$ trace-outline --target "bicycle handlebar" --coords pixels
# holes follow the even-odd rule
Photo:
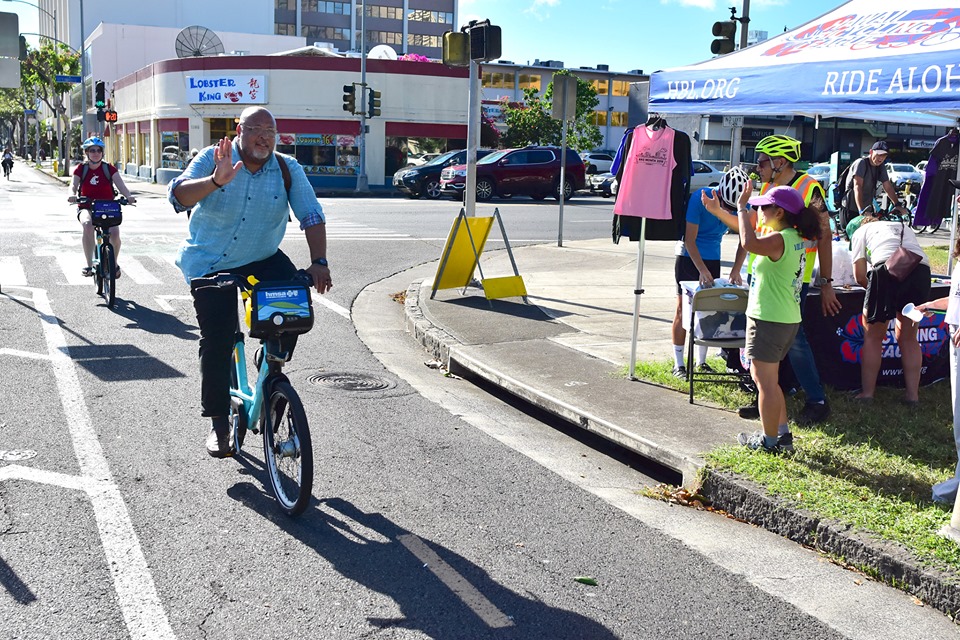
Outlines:
[[[195,278],[191,280],[191,286],[194,290],[206,287],[218,287],[235,286],[242,291],[250,291],[253,287],[246,278],[235,274],[227,273],[219,273],[209,277]],[[311,275],[301,268],[290,280],[309,287],[313,287],[313,279]]]
[[[98,201],[112,201],[117,202],[123,206],[137,206],[134,204],[129,202],[125,196],[121,195],[112,199],[95,199],[84,196],[78,196],[74,196],[74,204],[89,204]]]

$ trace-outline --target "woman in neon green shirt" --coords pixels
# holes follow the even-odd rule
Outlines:
[[[799,192],[788,186],[778,186],[757,197],[751,198],[747,203],[759,208],[759,222],[774,231],[762,237],[757,236],[747,207],[740,207],[740,241],[743,248],[757,256],[753,268],[747,312],[746,354],[751,360],[751,375],[759,390],[758,407],[764,431],[751,434],[741,433],[738,439],[741,444],[750,448],[775,453],[793,449],[793,438],[788,426],[785,399],[778,384],[779,364],[788,352],[801,323],[800,294],[804,264],[804,240],[817,240],[821,232],[817,213],[805,205]]]

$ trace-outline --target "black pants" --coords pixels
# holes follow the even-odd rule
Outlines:
[[[200,333],[199,355],[201,375],[201,415],[206,417],[225,416],[229,414],[232,353],[238,329],[237,304],[237,291],[235,287],[191,287]],[[274,255],[266,259],[231,269],[208,274],[229,273],[245,277],[252,275],[260,281],[275,281],[290,280],[296,272],[296,268],[287,256],[278,250]],[[296,336],[290,336],[281,340],[282,349],[291,353],[296,343]]]

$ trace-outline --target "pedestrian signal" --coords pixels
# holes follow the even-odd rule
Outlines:
[[[734,39],[736,34],[737,26],[735,21],[731,20],[729,21],[719,21],[714,23],[712,30],[713,35],[716,37],[711,44],[711,52],[716,55],[721,55],[731,53],[735,48],[735,43]]]

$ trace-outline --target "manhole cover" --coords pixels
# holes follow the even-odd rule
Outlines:
[[[322,386],[351,391],[375,391],[391,389],[395,387],[396,383],[388,379],[369,374],[346,372],[331,372],[312,375],[307,378],[309,382]]]
[[[27,460],[35,457],[38,455],[36,451],[30,450],[0,450],[0,460],[10,462]]]

